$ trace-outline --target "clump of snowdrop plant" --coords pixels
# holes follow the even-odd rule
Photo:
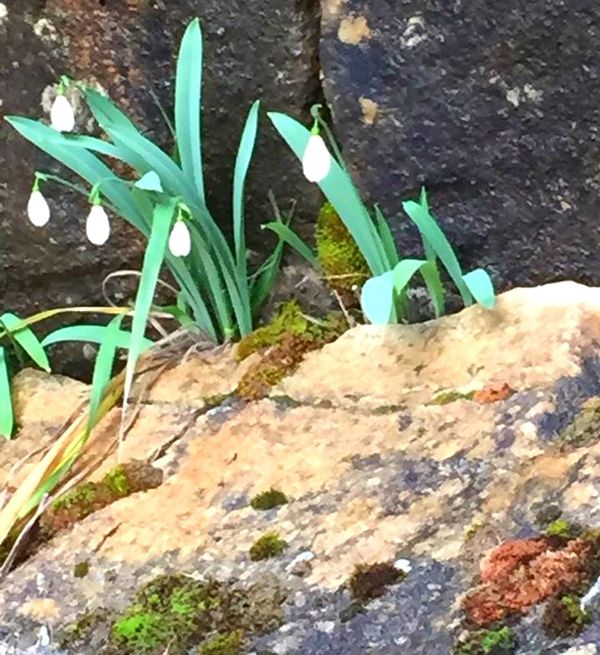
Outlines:
[[[318,183],[324,195],[334,208],[347,228],[368,265],[372,276],[366,281],[361,290],[361,307],[366,318],[372,323],[385,324],[406,321],[408,317],[408,288],[416,274],[420,274],[425,284],[436,316],[442,315],[445,308],[445,290],[441,278],[440,264],[445,268],[466,306],[477,302],[490,309],[495,305],[495,294],[492,282],[486,271],[480,268],[465,274],[451,245],[430,211],[426,192],[424,188],[419,199],[404,202],[401,207],[418,229],[423,243],[424,259],[401,259],[389,224],[378,205],[371,212],[361,198],[330,129],[321,116],[321,105],[316,105],[310,110],[315,122],[310,131],[291,117],[278,113],[270,113],[269,117],[277,130],[301,162],[304,174],[309,181]],[[309,261],[314,263],[318,259],[309,247],[280,220],[267,225]],[[321,130],[325,135],[333,152],[333,156],[321,136]]]

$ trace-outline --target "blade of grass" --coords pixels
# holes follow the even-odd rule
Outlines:
[[[233,187],[233,226],[234,240],[238,270],[243,275],[247,275],[247,253],[245,237],[244,212],[244,188],[257,137],[260,102],[255,101],[249,112],[242,135],[235,163]]]
[[[132,322],[130,347],[126,367],[126,372],[124,388],[124,411],[127,405],[137,362],[143,350],[144,339],[148,318],[153,302],[156,287],[167,246],[172,221],[176,206],[176,199],[170,198],[158,203],[154,211],[153,219],[152,232],[145,251],[140,280],[135,302],[135,308]]]
[[[11,313],[5,313],[0,318],[0,324],[6,330],[10,332],[13,338],[36,364],[36,365],[49,373],[51,370],[50,363],[42,345],[37,337],[29,327],[23,325],[23,321],[17,316]]]
[[[295,250],[308,262],[318,270],[320,267],[317,257],[310,247],[287,225],[281,221],[274,221],[261,225],[261,229],[267,229],[271,230],[277,234],[279,238],[290,246]]]
[[[178,151],[184,175],[189,180],[193,181],[200,200],[205,204],[205,198],[202,163],[201,146],[201,98],[202,76],[203,46],[202,34],[199,19],[194,19],[187,28],[182,40],[177,63],[175,97],[175,127]]]
[[[496,303],[495,290],[491,279],[488,273],[482,269],[477,269],[464,275],[463,279],[470,292],[478,303],[488,309],[493,309]]]
[[[57,329],[46,336],[42,341],[42,346],[47,347],[56,343],[71,342],[84,342],[102,344],[107,337],[107,326],[79,324],[78,325]],[[116,341],[117,347],[126,349],[129,348],[132,333],[120,330],[115,333],[113,337]],[[144,350],[154,345],[150,339],[143,338],[143,348]],[[122,318],[121,315],[116,318]]]
[[[14,427],[14,415],[12,403],[12,398],[11,387],[5,348],[0,346],[0,434],[7,439],[11,438]],[[2,539],[0,540],[1,545]]]

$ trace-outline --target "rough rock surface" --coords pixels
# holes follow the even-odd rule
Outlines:
[[[537,289],[517,289],[502,296],[494,312],[475,307],[429,324],[383,328],[359,326],[313,354],[265,400],[243,404],[231,397],[211,409],[199,400],[231,390],[240,372],[225,357],[190,360],[159,379],[128,437],[130,457],[151,459],[167,474],[161,487],[117,501],[58,536],[5,578],[0,585],[0,652],[24,653],[48,630],[56,636],[79,615],[96,608],[123,611],[140,585],[164,572],[184,572],[205,580],[232,581],[241,588],[276,585],[285,597],[281,627],[254,637],[242,652],[305,655],[353,655],[376,654],[447,655],[472,628],[466,618],[478,593],[486,600],[472,616],[483,623],[481,608],[490,608],[489,586],[512,584],[520,600],[508,618],[517,646],[500,654],[595,655],[600,641],[600,621],[594,613],[579,635],[547,637],[541,627],[545,600],[559,587],[580,579],[582,541],[555,542],[542,534],[557,517],[589,527],[600,527],[598,460],[600,456],[600,420],[596,405],[600,392],[600,290],[562,282]],[[356,566],[395,562],[406,577],[374,592],[368,603],[353,604],[349,585]],[[274,529],[288,544],[274,559],[250,561],[249,550],[259,537]],[[273,488],[284,493],[289,503],[261,512],[249,506],[254,495]],[[101,653],[106,632],[98,629],[76,653]],[[20,439],[0,446],[0,461],[12,462]],[[110,416],[96,439],[115,439]],[[90,568],[85,577],[74,576],[75,566],[84,560]]]
[[[62,74],[101,86],[163,145],[169,145],[159,111],[149,94],[153,89],[166,109],[171,110],[175,56],[184,27],[195,15],[201,18],[205,34],[204,105],[204,156],[210,209],[225,228],[231,224],[230,201],[233,164],[246,112],[253,100],[260,98],[269,107],[299,115],[314,101],[319,89],[316,49],[318,41],[318,14],[316,2],[290,0],[278,1],[275,8],[272,0],[222,2],[118,0],[23,0],[0,3],[0,41],[4,64],[0,76],[0,115],[48,116],[53,82]],[[30,226],[24,212],[35,169],[49,170],[49,162],[4,123],[0,128],[0,305],[22,313],[51,305],[90,304],[101,297],[100,282],[107,273],[137,264],[143,243],[136,233],[114,220],[110,247],[99,249],[86,243],[83,226],[87,208],[85,201],[59,188],[46,187],[54,211],[52,221],[43,231]],[[318,204],[316,189],[302,182],[300,168],[266,120],[262,123],[255,168],[250,172],[249,246],[256,247],[264,242],[257,225],[273,218],[266,191],[273,188],[283,209],[291,198],[302,196],[304,217],[313,220]],[[86,115],[79,115],[80,127],[86,128]]]
[[[401,200],[416,196],[422,183],[431,190],[432,205],[468,267],[487,265],[502,285],[536,284],[566,278],[593,284],[600,276],[600,265],[595,250],[599,175],[597,152],[599,105],[595,91],[600,73],[600,54],[595,46],[600,29],[600,11],[595,0],[496,3],[480,0],[449,2],[445,0],[324,0],[321,57],[325,92],[346,157],[361,188],[393,218],[403,252],[419,250],[417,235],[401,207]]]

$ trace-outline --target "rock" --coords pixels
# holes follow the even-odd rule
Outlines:
[[[154,90],[167,111],[171,111],[175,56],[185,26],[194,16],[200,16],[205,34],[204,155],[209,206],[224,229],[231,230],[230,181],[245,115],[252,101],[259,97],[267,108],[282,109],[298,116],[318,97],[319,86],[316,50],[318,35],[318,11],[310,2],[259,0],[250,4],[237,0],[227,4],[186,0],[113,2],[53,0],[41,4],[36,0],[24,0],[18,3],[1,3],[0,38],[5,65],[0,76],[2,113],[47,117],[56,77],[63,73],[103,88],[165,147],[171,147],[160,113],[149,93]],[[92,304],[101,299],[101,281],[108,272],[138,266],[144,243],[140,235],[115,218],[110,246],[100,249],[90,246],[84,238],[85,200],[57,186],[48,185],[44,191],[50,197],[53,213],[49,227],[38,231],[29,224],[24,213],[35,170],[60,170],[5,125],[0,137],[0,225],[3,237],[0,252],[2,306],[23,314],[56,305]],[[298,164],[265,118],[262,122],[257,154],[249,181],[248,238],[251,248],[264,247],[265,239],[257,226],[273,217],[266,193],[272,188],[285,211],[292,197],[304,197],[297,213],[301,223],[314,217],[319,201],[317,188],[304,183]],[[92,128],[88,115],[78,112],[79,127]],[[129,296],[131,287],[116,287],[118,302]]]
[[[599,174],[597,151],[599,106],[596,81],[600,75],[600,55],[595,47],[600,29],[600,11],[594,0],[582,0],[575,15],[570,5],[558,0],[506,6],[479,0],[475,2],[359,0],[322,0],[323,20],[320,61],[323,69],[325,94],[345,156],[361,189],[392,218],[403,254],[421,252],[416,230],[402,211],[401,201],[416,196],[423,183],[430,190],[432,207],[468,270],[485,265],[501,287],[536,284],[553,279],[574,278],[591,283],[600,277],[600,262],[595,252],[597,213],[593,198],[598,194]]]
[[[600,365],[598,358],[600,290],[566,282],[534,289],[517,289],[501,296],[496,310],[489,312],[477,307],[420,326],[358,327],[306,358],[296,372],[260,401],[234,405],[216,421],[190,390],[194,379],[213,380],[220,392],[236,377],[235,368],[216,358],[212,372],[201,358],[182,364],[161,378],[126,440],[137,459],[159,460],[165,479],[160,487],[125,497],[90,515],[33,554],[0,582],[0,646],[14,642],[24,652],[43,623],[59,641],[65,630],[97,621],[68,651],[88,655],[114,652],[114,644],[105,644],[118,620],[132,616],[131,601],[149,584],[172,575],[200,582],[203,589],[232,589],[261,610],[251,629],[242,626],[250,652],[357,655],[369,652],[449,653],[461,644],[495,644],[512,654],[577,652],[600,641],[600,619],[579,609],[579,598],[600,574],[598,527],[600,432],[587,425],[585,446],[573,438],[569,427],[600,392]],[[375,593],[351,596],[353,572],[385,569],[397,572]],[[293,501],[272,512],[258,512],[232,498],[250,498],[269,488],[284,490]],[[252,563],[248,549],[266,533],[276,533],[289,547],[270,559]],[[481,404],[465,392],[500,387],[505,383],[515,392]],[[93,449],[101,453],[116,433],[110,416],[99,429]],[[558,646],[552,616],[567,621]],[[73,575],[80,562],[88,563],[87,576]],[[215,636],[211,633],[188,643],[190,649]],[[310,563],[302,575],[292,574],[300,563]],[[449,391],[445,405],[430,402]]]

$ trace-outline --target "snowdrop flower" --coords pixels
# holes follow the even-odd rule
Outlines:
[[[75,126],[75,117],[72,105],[63,93],[59,91],[52,105],[50,115],[51,124],[54,129],[60,132],[72,132]]]
[[[47,224],[50,218],[50,208],[45,198],[39,189],[39,184],[37,178],[27,204],[27,214],[30,221],[35,227],[41,227]]]
[[[331,155],[325,143],[319,133],[318,127],[313,129],[303,156],[303,172],[305,176],[310,182],[319,183],[328,175],[331,168]]]
[[[183,257],[189,255],[191,248],[191,236],[188,228],[183,219],[178,218],[173,227],[169,239],[169,249],[172,255],[178,257]]]
[[[104,209],[101,204],[94,204],[91,209],[86,221],[86,234],[89,241],[93,244],[99,246],[103,245],[108,241],[110,234],[110,225],[108,217]]]

